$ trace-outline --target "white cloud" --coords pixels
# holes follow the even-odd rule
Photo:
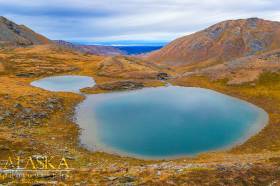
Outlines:
[[[45,35],[53,39],[86,40],[148,40],[170,40],[185,34],[197,31],[223,20],[240,18],[257,17],[280,21],[280,16],[279,12],[280,8],[278,0],[252,0],[250,1],[238,0],[173,0],[82,0],[19,0],[0,0],[0,10],[1,14],[14,20],[15,22],[24,24]]]

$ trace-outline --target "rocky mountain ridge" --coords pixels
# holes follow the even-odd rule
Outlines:
[[[199,32],[179,38],[173,41],[165,47],[160,50],[151,53],[147,55],[147,59],[160,63],[167,64],[173,66],[182,66],[206,61],[215,63],[218,62],[232,60],[241,57],[243,57],[280,48],[280,23],[278,22],[269,21],[257,18],[251,18],[245,19],[224,21]]]
[[[52,42],[47,38],[35,32],[29,28],[23,25],[19,25],[13,22],[2,16],[0,16],[0,46],[25,46],[34,45],[47,44],[51,44]]]

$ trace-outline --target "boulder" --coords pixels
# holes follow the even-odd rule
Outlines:
[[[167,73],[161,72],[157,74],[157,79],[160,80],[166,80],[170,77],[169,76]]]

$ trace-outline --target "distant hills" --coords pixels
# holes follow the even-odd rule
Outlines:
[[[136,46],[130,45],[132,46],[111,46],[95,45],[85,44],[87,45],[73,43],[61,40],[55,40],[54,42],[59,45],[86,53],[96,55],[112,56],[121,55],[137,55],[150,52],[162,48],[162,46],[143,46],[145,45]]]
[[[6,46],[21,47],[35,45],[48,45],[94,55],[111,56],[103,60],[98,72],[101,75],[106,76],[138,78],[147,78],[154,77],[160,69],[157,68],[166,69],[177,77],[185,77],[195,75],[206,76],[213,80],[226,79],[228,84],[234,84],[251,83],[257,80],[263,72],[280,72],[280,23],[256,18],[234,20],[224,21],[196,33],[179,38],[175,40],[163,47],[137,46],[122,47],[74,44],[61,40],[57,41],[53,41],[35,32],[23,25],[18,25],[1,16],[0,19],[0,47]],[[121,56],[119,55],[128,55],[140,54],[133,57]],[[141,53],[156,50],[146,54]],[[0,63],[0,72],[3,68]]]
[[[124,54],[122,51],[116,48],[107,46],[95,46],[79,45],[75,45],[71,43],[64,41],[52,41],[44,36],[35,32],[29,28],[23,25],[19,25],[13,22],[2,16],[0,16],[0,46],[5,47],[9,46],[16,47],[20,47],[35,45],[42,45],[47,44],[56,45],[77,51],[96,55],[120,55]]]
[[[49,39],[42,35],[35,32],[29,28],[23,25],[19,25],[13,22],[2,16],[0,16],[0,46],[4,47],[9,46],[17,47],[19,46],[23,47],[32,45],[53,44],[62,47],[88,54],[108,56],[125,55],[133,55],[140,54],[148,52],[161,48],[162,47],[148,46],[121,46],[117,47],[113,46],[91,45],[74,44],[66,41],[61,40],[57,40],[53,41]]]
[[[248,56],[280,48],[280,23],[256,18],[251,18],[249,19],[231,20],[222,22],[214,25],[204,30],[180,38],[175,40],[163,48],[147,55],[148,59],[161,63],[173,66],[182,66],[207,61],[212,63],[231,60],[236,58]]]
[[[115,47],[108,46],[90,45],[83,45],[73,44],[73,43],[61,40],[55,40],[54,42],[60,46],[61,46],[75,50],[81,52],[96,55],[113,56],[117,55],[121,55],[125,54],[124,52]]]
[[[56,45],[80,52],[92,54],[97,55],[107,55],[111,56],[116,55],[121,55],[125,53],[115,47],[105,46],[101,46],[79,45],[75,45],[71,43],[64,41],[53,41],[49,39],[42,35],[35,32],[29,28],[23,25],[19,25],[13,22],[2,16],[0,16],[0,46],[5,47],[9,46],[16,47],[21,47],[35,45],[42,45],[47,44]]]
[[[52,43],[49,39],[35,32],[27,27],[23,25],[18,25],[2,16],[0,16],[0,46],[26,46],[31,45],[48,44]]]

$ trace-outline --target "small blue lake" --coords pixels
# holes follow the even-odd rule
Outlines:
[[[148,88],[140,90],[124,92],[91,95],[87,95],[86,99],[77,107],[76,112],[77,122],[82,129],[80,139],[82,144],[89,149],[95,151],[102,151],[140,158],[155,159],[171,158],[182,156],[192,156],[204,152],[230,148],[236,145],[244,142],[263,128],[268,121],[268,115],[264,110],[249,103],[208,89],[186,87],[168,86],[170,87],[152,88]]]
[[[91,87],[95,85],[95,81],[91,77],[83,76],[69,75],[65,75],[67,76],[54,76],[45,78],[35,81],[32,82],[31,85],[36,87],[43,88],[41,89],[57,92],[74,92],[78,93],[80,89],[87,87]]]

